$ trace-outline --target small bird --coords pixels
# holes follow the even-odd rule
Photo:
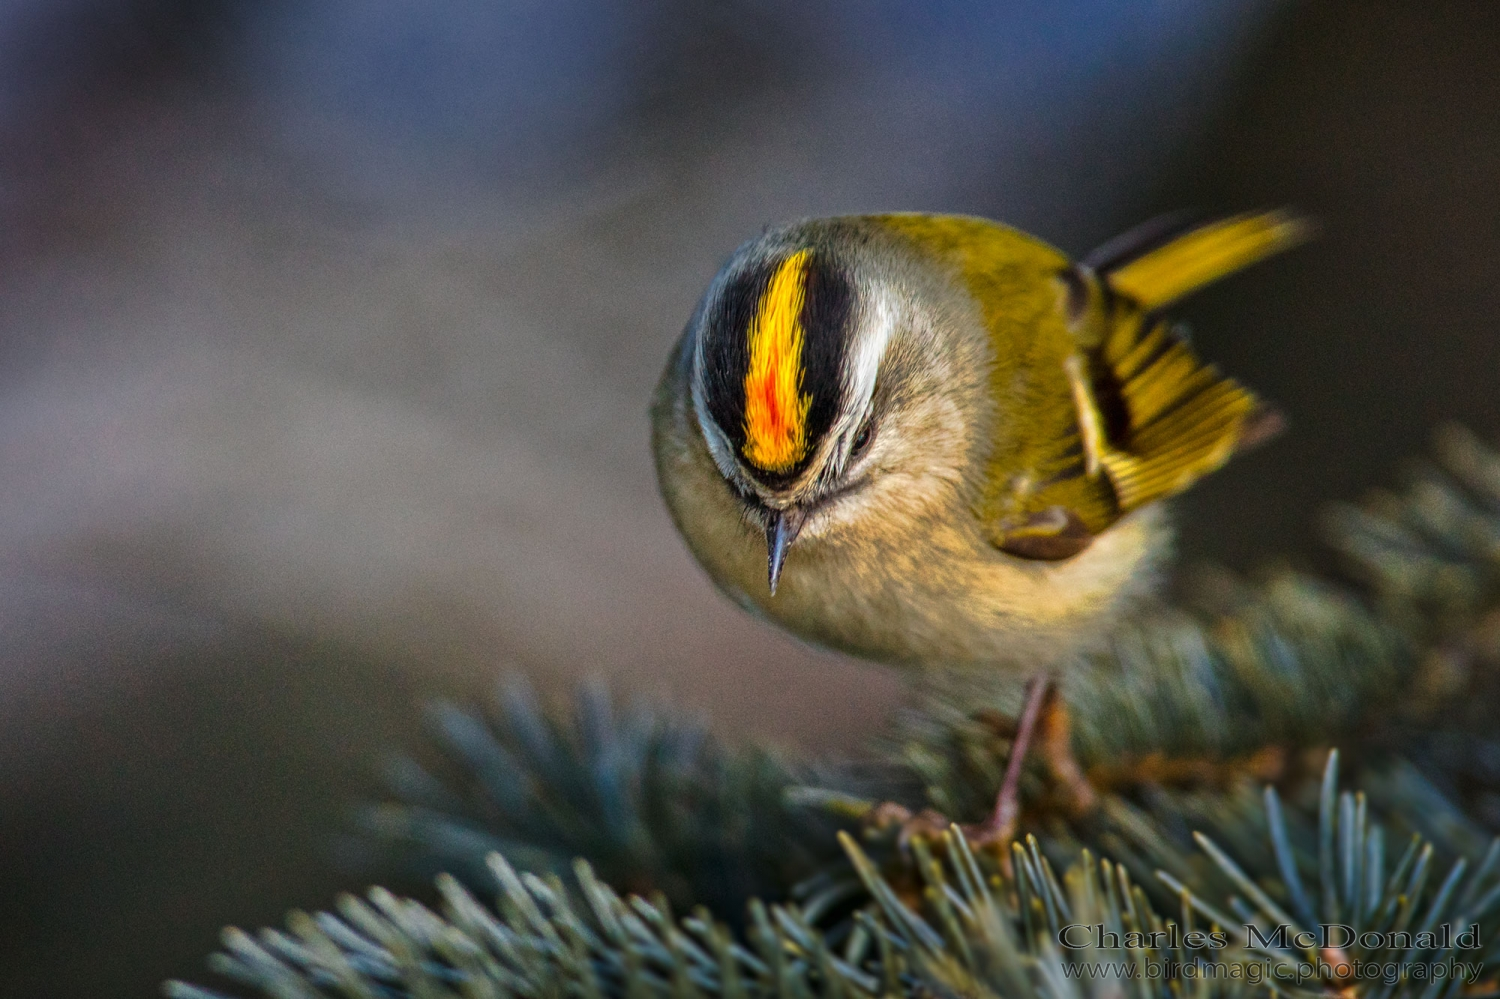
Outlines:
[[[1233,218],[1175,234],[1156,225],[1106,245],[1077,264],[1033,236],[977,217],[907,214],[816,219],[773,229],[739,248],[713,281],[673,352],[653,402],[653,441],[660,486],[676,526],[708,573],[732,599],[808,640],[873,659],[908,665],[948,664],[1035,671],[1100,634],[1150,588],[1171,538],[1158,504],[1280,427],[1275,411],[1198,359],[1159,310],[1209,282],[1302,240],[1306,224],[1275,211]]]
[[[1096,643],[1153,588],[1172,540],[1160,503],[1281,427],[1276,411],[1199,359],[1160,310],[1206,284],[1299,242],[1308,226],[1290,213],[1268,211],[1195,227],[1151,223],[1075,262],[1053,247],[1010,227],[979,218],[915,213],[812,219],[774,228],[741,246],[713,280],[672,353],[652,404],[653,444],[660,487],[676,526],[715,583],[735,601],[811,642],[897,665],[970,667],[1043,677],[1067,655]],[[1033,684],[1020,728],[1029,734],[1046,683]]]

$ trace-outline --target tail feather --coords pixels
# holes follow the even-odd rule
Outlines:
[[[1167,305],[1220,278],[1306,241],[1313,234],[1310,223],[1283,210],[1237,216],[1193,229],[1158,247],[1100,273],[1111,290],[1134,301],[1144,311],[1152,311]]]

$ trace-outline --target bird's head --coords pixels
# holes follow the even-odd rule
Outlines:
[[[881,484],[891,487],[890,473],[918,471],[943,453],[942,415],[931,413],[933,398],[919,382],[937,377],[942,367],[920,355],[909,300],[874,278],[870,262],[825,233],[791,232],[769,235],[742,248],[717,277],[694,318],[697,330],[691,375],[692,395],[700,429],[720,473],[742,502],[747,519],[765,530],[770,591],[775,594],[788,551],[800,537],[812,537],[833,529],[880,500]]]

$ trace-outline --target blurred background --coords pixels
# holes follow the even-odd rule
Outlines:
[[[1218,213],[1290,203],[1321,220],[1319,242],[1193,299],[1183,311],[1204,354],[1283,405],[1291,431],[1200,486],[1180,504],[1183,558],[1247,570],[1278,556],[1316,565],[1320,505],[1394,480],[1437,422],[1455,418],[1496,437],[1500,296],[1500,5],[1290,0],[742,2],[535,0],[474,4],[405,0],[5,0],[0,3],[0,994],[147,997],[165,976],[198,977],[221,924],[261,925],[381,875],[334,862],[351,804],[375,793],[382,754],[420,741],[420,703],[435,694],[477,699],[509,672],[557,693],[588,677],[710,715],[725,734],[833,751],[872,733],[901,699],[901,680],[882,669],[803,647],[732,609],[691,563],[657,499],[647,445],[646,399],[704,284],[736,244],[766,224],[801,215],[903,209],[978,213],[1012,222],[1078,254],[1154,213],[1186,207]]]

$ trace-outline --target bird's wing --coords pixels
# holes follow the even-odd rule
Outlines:
[[[1038,487],[1025,499],[1025,515],[1008,517],[996,542],[1003,550],[1030,558],[1056,559],[1073,555],[1123,514],[1182,491],[1226,462],[1235,451],[1268,438],[1282,426],[1279,415],[1249,390],[1200,360],[1177,330],[1157,312],[1204,285],[1304,240],[1307,224],[1281,212],[1236,217],[1194,228],[1149,225],[1100,249],[1064,275],[1068,288],[1065,305],[1078,346],[1062,363],[1077,419],[1038,465]]]
[[[1098,460],[1114,491],[1122,514],[1179,492],[1224,463],[1237,450],[1264,440],[1281,428],[1281,418],[1252,392],[1199,359],[1174,328],[1155,313],[1205,285],[1305,240],[1308,224],[1281,211],[1235,217],[1191,229],[1145,251],[1104,264],[1094,278],[1104,291],[1105,336],[1087,363],[1087,378],[1074,378],[1085,443],[1091,422],[1097,426]]]

